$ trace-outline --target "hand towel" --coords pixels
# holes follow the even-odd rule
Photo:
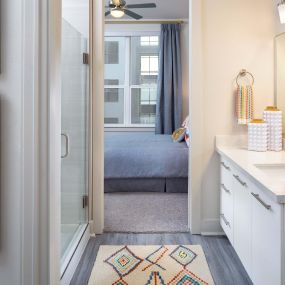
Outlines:
[[[246,86],[238,86],[237,90],[236,101],[236,109],[238,124],[243,125],[250,123],[253,118],[253,93],[252,86],[248,85]]]

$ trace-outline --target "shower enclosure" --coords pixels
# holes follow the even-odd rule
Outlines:
[[[65,0],[63,4],[62,35],[62,61],[61,124],[61,146],[62,150],[61,157],[61,274],[65,271],[88,225],[88,167],[89,163],[88,159],[89,149],[89,103],[88,76],[89,72],[88,67],[88,28],[88,18],[82,17],[78,14],[78,7],[69,6],[69,1]]]

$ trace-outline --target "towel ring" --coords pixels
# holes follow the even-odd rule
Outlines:
[[[246,69],[242,69],[239,73],[236,78],[236,82],[237,86],[240,86],[239,81],[240,78],[243,77],[247,76],[248,75],[251,77],[252,81],[252,85],[254,84],[255,80],[255,79],[252,73],[248,72]]]

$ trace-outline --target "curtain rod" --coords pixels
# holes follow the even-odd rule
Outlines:
[[[106,19],[105,24],[182,24],[186,22],[183,20],[148,20],[139,20],[135,21],[131,20],[107,20]]]

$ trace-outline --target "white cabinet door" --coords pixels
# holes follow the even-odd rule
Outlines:
[[[233,174],[234,202],[234,247],[236,251],[248,273],[251,277],[251,201],[250,186],[246,180],[244,176],[237,171],[233,170]]]
[[[230,163],[226,160],[223,157],[221,160],[221,184],[224,184],[226,188],[231,188],[232,184],[232,167]]]
[[[282,207],[281,205],[271,201],[260,189],[253,189],[251,196],[252,212],[252,280],[255,285],[274,284],[282,284],[281,278],[281,265],[282,243],[281,245],[282,229]]]

